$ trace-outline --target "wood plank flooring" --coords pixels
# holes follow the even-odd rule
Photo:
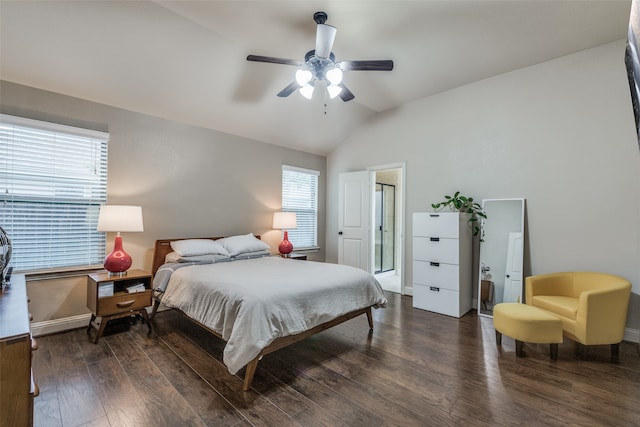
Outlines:
[[[549,360],[549,345],[525,345],[525,357],[516,358],[514,341],[504,336],[502,349],[496,347],[492,320],[470,312],[460,320],[412,308],[412,298],[388,292],[389,304],[385,309],[374,310],[375,329],[370,332],[364,315],[262,358],[250,391],[242,392],[242,371],[232,377],[221,362],[224,343],[171,310],[156,315],[154,333],[148,336],[146,326],[139,322],[102,338],[97,345],[92,343],[83,329],[38,338],[39,348],[33,355],[34,376],[41,390],[35,401],[35,426],[357,426],[513,426],[564,426],[569,425],[640,426],[640,356],[637,343],[621,343],[619,363],[612,365],[608,346],[589,347],[585,360],[575,355],[575,344],[568,340],[559,346],[558,361]]]

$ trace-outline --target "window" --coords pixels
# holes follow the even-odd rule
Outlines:
[[[282,170],[282,211],[296,212],[297,220],[297,228],[293,230],[288,230],[289,238],[295,249],[308,249],[317,248],[318,197],[318,180],[319,172],[317,171],[283,165]]]
[[[96,231],[100,204],[106,203],[107,175],[107,150],[108,134],[104,133],[4,115],[0,115],[0,224],[10,237],[13,248],[11,263],[17,271],[29,271],[101,264],[105,253],[105,234]]]

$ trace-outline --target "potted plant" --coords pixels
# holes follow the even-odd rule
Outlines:
[[[432,208],[438,210],[448,207],[452,211],[456,211],[470,214],[468,221],[473,231],[473,236],[478,236],[481,230],[479,217],[486,219],[487,217],[480,204],[474,202],[474,198],[461,195],[458,190],[453,196],[445,195],[445,200],[441,202],[432,204]],[[481,236],[479,241],[483,241],[482,236]]]

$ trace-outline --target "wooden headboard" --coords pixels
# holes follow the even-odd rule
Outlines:
[[[192,239],[196,238],[196,237],[191,237],[187,238],[180,238],[168,239],[156,240],[154,250],[152,270],[152,274],[154,276],[159,267],[165,263],[165,259],[166,255],[173,251],[170,245],[172,241]],[[205,239],[216,240],[224,238],[225,236],[220,237],[198,237],[198,239]],[[256,238],[261,239],[260,235],[255,235]]]

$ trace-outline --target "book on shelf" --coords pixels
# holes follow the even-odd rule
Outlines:
[[[132,293],[143,292],[147,289],[143,283],[135,283],[137,284],[130,285],[125,287],[125,292]]]
[[[111,282],[107,282],[99,283],[98,288],[98,298],[108,297],[113,295],[114,293],[114,282],[110,281]]]

